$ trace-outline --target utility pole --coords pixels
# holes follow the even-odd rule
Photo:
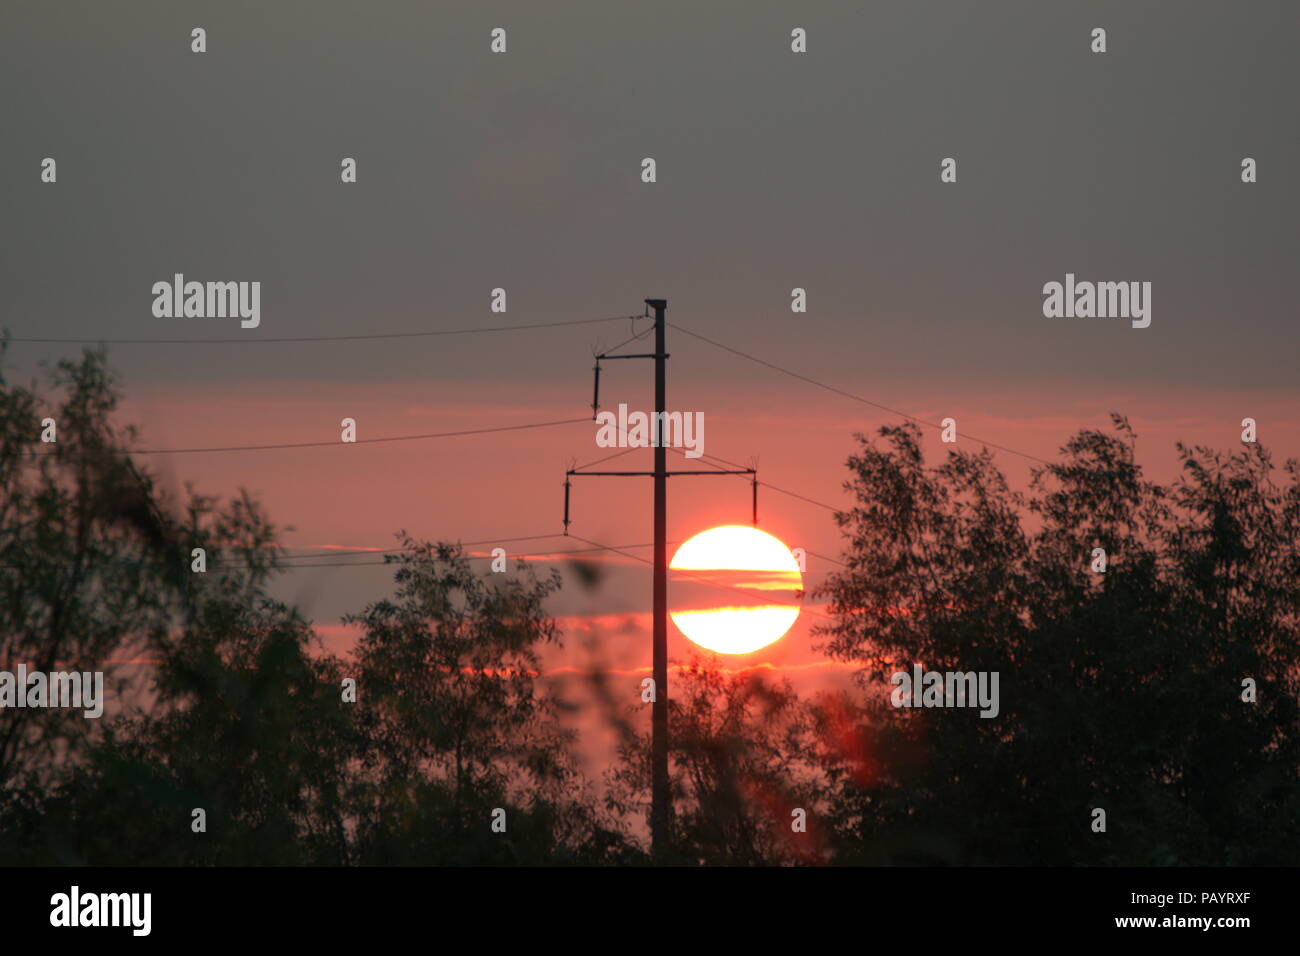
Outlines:
[[[652,428],[654,439],[654,542],[652,671],[656,692],[652,708],[652,802],[651,817],[652,853],[662,856],[669,832],[671,808],[668,761],[667,599],[667,480],[665,428],[666,420],[666,371],[665,322],[666,299],[647,299],[645,303],[655,311],[655,415]]]
[[[655,411],[651,429],[655,469],[651,472],[594,472],[571,469],[566,473],[564,521],[565,534],[568,535],[571,477],[579,475],[613,477],[653,477],[653,520],[654,524],[652,673],[655,691],[652,706],[651,777],[651,804],[650,821],[652,856],[655,862],[665,862],[670,842],[671,820],[671,799],[668,756],[669,746],[668,698],[667,519],[667,480],[669,476],[702,475],[750,475],[754,490],[754,523],[757,524],[757,483],[755,469],[731,470],[718,469],[668,472],[666,460],[667,452],[666,362],[669,357],[665,342],[666,299],[645,299],[647,307],[654,310],[655,352],[648,354],[622,355],[598,354],[593,397],[593,420],[599,407],[599,361],[613,359],[654,358],[655,363]]]

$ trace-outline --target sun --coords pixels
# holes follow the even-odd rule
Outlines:
[[[706,649],[723,654],[747,654],[767,646],[784,636],[799,616],[798,600],[802,597],[802,576],[792,552],[775,536],[749,526],[724,525],[699,533],[681,545],[668,566],[675,571],[675,589],[691,591],[692,602],[703,606],[670,612],[671,620],[690,641]],[[753,601],[745,603],[746,592],[753,592]],[[733,590],[731,597],[717,585]]]

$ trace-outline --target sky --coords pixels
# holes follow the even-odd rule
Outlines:
[[[0,326],[19,339],[237,338],[233,344],[112,345],[109,351],[143,447],[155,449],[333,441],[345,416],[368,438],[578,418],[590,412],[592,354],[647,326],[626,320],[506,333],[346,342],[270,343],[267,338],[417,332],[627,316],[664,297],[674,324],[868,400],[1046,459],[1076,431],[1127,413],[1140,437],[1139,457],[1159,479],[1175,475],[1174,441],[1233,448],[1248,415],[1279,459],[1299,455],[1295,274],[1300,140],[1295,134],[1297,16],[1292,2],[892,3],[351,3],[281,3],[7,3],[0,11],[0,80],[6,148],[0,154]],[[392,547],[399,529],[428,540],[500,541],[511,555],[584,547],[579,540],[506,541],[561,532],[564,469],[601,457],[592,422],[532,431],[383,444],[151,457],[167,488],[259,495],[295,553]],[[669,408],[705,412],[707,453],[758,466],[761,479],[823,504],[760,490],[760,525],[793,547],[838,556],[832,508],[841,505],[852,436],[900,419],[669,329]],[[588,592],[571,575],[554,605],[572,640],[552,668],[583,667],[591,635],[605,664],[632,674],[648,666],[649,567],[615,554],[601,589]],[[382,566],[294,570],[276,588],[316,620],[329,648],[344,652],[352,639],[338,619],[389,593]],[[588,479],[574,488],[572,533],[606,545],[643,545],[651,540],[649,481]],[[154,317],[152,285],[179,272],[191,280],[261,282],[261,323]],[[1082,280],[1151,282],[1151,326],[1136,330],[1124,319],[1045,318],[1042,287],[1070,273]],[[749,518],[750,488],[732,478],[671,481],[669,539]],[[837,681],[843,675],[815,649],[815,600],[786,639],[739,662],[805,681]],[[629,360],[605,366],[602,404],[650,407],[651,364]],[[23,382],[77,345],[13,342],[4,373]],[[1023,485],[1032,461],[998,452],[1013,485]],[[809,589],[834,566],[809,557]],[[57,183],[40,182],[42,158],[57,159]],[[342,158],[357,159],[357,183],[340,182]],[[650,452],[635,452],[616,467],[650,468]],[[507,53],[489,51],[492,28],[507,30]],[[1107,52],[1090,52],[1092,28],[1107,29]],[[672,629],[670,655],[685,660],[690,646]],[[1242,158],[1257,160],[1258,182],[1241,182]],[[488,310],[496,287],[508,291],[505,315]],[[793,288],[807,290],[808,312],[791,313]],[[791,53],[793,28],[807,30],[807,53]],[[207,52],[191,52],[192,28],[207,30]],[[957,160],[957,182],[940,182],[944,158]],[[643,158],[655,158],[657,182],[641,182]],[[937,432],[926,432],[928,454],[943,453]]]

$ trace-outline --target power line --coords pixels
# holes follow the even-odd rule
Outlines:
[[[280,564],[268,569],[277,571],[306,570],[317,568],[360,567],[377,567],[392,566],[392,562],[384,561],[342,561],[340,562],[324,562],[309,564]],[[536,560],[543,563],[549,560],[551,556],[589,554],[613,549],[612,548],[588,548],[549,552],[538,554],[522,554],[512,556],[517,560]],[[250,570],[253,566],[243,565],[219,564],[211,567],[218,570]],[[828,574],[833,572],[813,569],[799,572],[805,576],[811,574]],[[469,556],[466,560],[493,560],[492,556]],[[622,548],[643,547],[651,547],[652,542],[633,545],[623,545]],[[11,566],[5,569],[13,570],[17,567]],[[714,583],[702,579],[703,583]]]
[[[833,505],[811,498],[761,480],[755,482],[759,485],[836,513],[842,510]],[[715,462],[737,469],[746,467],[717,455],[704,453],[700,457],[704,463],[720,468]],[[841,567],[849,567],[846,563],[835,558],[804,548],[805,553]],[[578,470],[618,457],[640,449],[628,448],[618,453],[581,466],[576,466]],[[674,446],[667,446],[670,450],[684,457],[686,452]],[[751,480],[741,475],[736,475],[738,480],[747,481]],[[626,437],[626,430],[619,428],[620,432]]]
[[[842,510],[827,503],[819,501],[761,480],[755,480],[758,485],[798,499],[834,512],[838,513]],[[733,468],[742,468],[746,466],[721,457],[709,454],[702,454],[701,457],[707,465],[716,462],[727,465]],[[804,548],[805,553],[838,565],[842,567],[848,567],[845,563],[834,558]],[[670,450],[684,456],[684,451],[673,446],[669,446]],[[739,480],[750,481],[743,476],[736,475]]]
[[[586,417],[556,421],[451,432],[357,440],[356,444],[363,444],[462,436],[545,427],[591,421]],[[348,443],[328,441],[324,442],[286,443],[267,445],[172,449],[143,449],[127,450],[125,454],[162,454],[242,451],[334,446]],[[295,554],[281,556],[287,560],[311,560],[319,558],[377,554],[395,554],[416,550],[416,548],[364,549],[329,551],[317,554]],[[833,512],[840,512],[839,508],[760,479],[759,485]],[[521,538],[497,538],[474,542],[460,542],[466,546],[482,545],[527,540],[537,540],[563,536],[562,534],[529,536]],[[704,463],[719,468],[716,462],[738,468],[743,466],[716,455],[703,454]],[[628,454],[639,449],[628,448],[578,467],[587,468]],[[295,565],[279,565],[285,567],[331,566],[324,563]],[[358,566],[379,566],[384,562],[359,562]],[[37,453],[36,457],[46,457],[58,454],[58,452]],[[820,555],[814,555],[842,566],[842,562]],[[685,451],[670,446],[671,451],[684,456]],[[750,480],[737,475],[740,480]]]
[[[820,559],[842,567],[848,568],[847,563],[831,557],[805,548],[804,551],[806,554],[811,555]]]
[[[594,546],[586,548],[513,555],[516,560],[528,559],[544,560],[554,555],[574,555],[610,551],[621,553],[623,549],[652,547],[653,542],[614,546]],[[382,559],[381,561],[326,561],[304,564],[278,563],[267,567],[273,571],[335,567],[377,567],[388,566],[393,563]],[[244,563],[214,563],[211,568],[223,570],[248,570],[257,566]],[[409,548],[380,552],[353,552],[359,554],[397,554],[417,550]],[[0,565],[0,570],[22,570],[24,566],[14,565]],[[491,555],[470,556],[466,560],[494,560]],[[835,560],[807,550],[807,553],[829,561]],[[727,587],[701,578],[701,581],[721,587]],[[492,544],[513,539],[494,539]],[[635,560],[646,561],[633,555],[625,555]],[[669,545],[682,543],[679,541],[670,541]],[[541,537],[563,537],[558,534]],[[302,555],[297,558],[310,558],[310,555]],[[320,557],[331,557],[334,555],[320,555]]]
[[[141,455],[248,451],[318,447],[345,447],[350,444],[370,444],[455,437],[539,428],[592,421],[587,417],[447,432],[394,436],[356,440],[352,442],[326,441],[234,446],[168,449],[121,449],[120,453],[130,455]],[[50,457],[61,453],[57,452],[33,453],[38,457]]]
[[[842,509],[828,503],[820,501],[786,489],[763,480],[748,478],[742,475],[737,475],[738,480],[753,481],[759,485],[838,514]],[[722,464],[737,469],[744,469],[748,466],[714,455],[702,452],[700,457],[703,462],[721,470]],[[630,447],[614,455],[575,467],[577,471],[639,449]],[[687,457],[684,450],[670,444],[667,449],[683,457]],[[615,423],[615,427],[626,440],[628,431]]]
[[[280,562],[266,566],[268,570],[275,571],[335,567],[374,567],[391,566],[392,562],[386,560],[374,561],[324,561],[308,563],[285,563],[285,561],[353,555],[394,555],[416,551],[418,547],[382,550],[360,550],[324,553],[317,555],[285,555],[280,557]],[[529,559],[544,560],[552,556],[585,554],[609,551],[623,554],[622,549],[643,548],[652,547],[652,542],[614,546],[594,546],[586,548],[513,555],[516,560]],[[479,542],[456,542],[461,546],[496,544],[518,541],[565,537],[559,533],[521,538],[501,538],[489,539]],[[245,563],[234,563],[216,562],[211,567],[215,570],[248,570],[258,566]],[[843,566],[843,562],[804,549],[806,553]],[[467,560],[494,560],[491,555],[466,555]],[[25,566],[13,565],[0,565],[0,570],[23,570]],[[645,561],[633,555],[624,555],[635,560]],[[673,545],[682,543],[675,540],[667,543]],[[579,537],[571,534],[567,537]]]
[[[635,333],[627,339],[602,351],[607,355],[615,350],[633,342],[644,338],[653,332],[653,326],[640,333]],[[643,316],[633,316],[632,319],[643,318]]]
[[[760,479],[754,479],[758,485],[817,506],[838,514],[842,509],[828,503],[817,500],[789,490]],[[744,466],[716,455],[704,453],[700,457],[707,463],[719,468],[722,464],[735,468],[743,468]],[[686,452],[674,446],[669,446],[670,450],[684,457]],[[751,480],[741,476],[737,476],[740,480],[747,481]]]
[[[306,564],[282,563],[288,560],[310,559],[315,557],[328,558],[347,555],[393,555],[414,552],[427,546],[420,546],[381,550],[358,550],[335,552],[327,552],[317,555],[304,554],[294,555],[280,555],[275,564],[267,563],[266,568],[273,571],[322,567],[376,567],[392,564],[387,561],[355,561],[341,562],[325,561]],[[515,559],[544,559],[549,555],[569,555],[632,548],[651,547],[652,543],[624,544],[615,548],[604,546],[529,554],[514,554]],[[472,542],[454,542],[459,547],[465,547],[560,538],[568,536],[557,533],[551,534],[503,538],[495,538]],[[214,562],[212,569],[246,570],[261,566],[242,562]],[[0,565],[0,570],[25,570],[23,565]],[[477,556],[467,555],[467,560],[491,560],[492,556]],[[435,550],[437,545],[432,545],[429,550]],[[677,544],[681,542],[674,541],[668,543]]]
[[[841,509],[823,502],[808,497],[771,484],[764,481],[759,481],[759,485],[770,489],[777,492],[836,513],[840,513]]]
[[[611,321],[643,318],[639,314],[508,327],[492,327],[412,333],[377,334],[348,336],[263,339],[117,340],[10,338],[12,342],[71,343],[98,341],[107,344],[184,344],[262,342],[299,342],[397,338],[506,331],[597,323]],[[331,441],[171,449],[133,449],[125,453],[138,455],[230,452],[333,446],[343,444],[365,444],[456,437],[584,422],[590,419],[582,418],[482,429],[365,439],[350,443]],[[666,323],[691,336],[811,383],[861,401],[866,400],[789,371],[680,327],[673,323]],[[758,485],[833,512],[841,510],[835,506],[759,479]],[[582,469],[619,457],[636,449],[631,448],[577,467]],[[742,466],[715,455],[703,454],[706,463],[718,462],[738,468]],[[648,331],[633,336],[613,348],[617,348],[646,336]],[[906,418],[912,417],[884,406],[876,406]],[[680,449],[670,448],[678,454],[684,454]],[[46,456],[59,454],[47,451]]]
[[[198,339],[133,339],[9,337],[8,341],[27,343],[56,344],[244,344],[293,343],[397,339],[483,333],[505,332],[592,324],[638,318],[624,315],[589,319],[561,321],[510,326],[478,327],[403,333],[376,333],[351,335],[259,338],[249,337]]]
[[[515,560],[534,559],[544,560],[554,555],[576,555],[607,551],[617,551],[621,548],[638,548],[651,547],[652,543],[623,544],[617,547],[597,546],[580,549],[571,549],[531,554],[517,554],[512,556]],[[391,566],[392,562],[386,560],[373,561],[320,562],[308,564],[275,564],[270,570],[283,570],[334,567],[372,567]],[[243,563],[218,563],[211,566],[215,569],[230,570],[247,570],[253,566]],[[466,555],[467,560],[495,560],[491,555]],[[394,554],[416,549],[400,549],[389,553]],[[544,537],[563,537],[560,535],[549,535]],[[496,539],[502,541],[511,539]]]
[[[636,561],[654,567],[654,561],[622,551],[615,547],[603,545],[570,532],[569,536],[573,537],[590,545],[617,553]],[[681,572],[686,576],[715,587],[737,592],[750,597],[751,593],[740,588],[692,575],[687,572]]]
[[[572,469],[576,472],[581,472],[582,470],[604,462],[619,458],[638,450],[636,447],[629,447],[624,450],[581,465],[574,465]]]
[[[772,484],[771,481],[764,481],[761,479],[757,479],[759,488],[769,488],[781,494],[788,494],[788,497],[797,498],[808,503],[839,514],[842,509],[815,498],[810,498],[803,494]],[[719,458],[718,455],[707,455],[701,455],[702,458],[713,460],[706,460],[705,464],[711,464],[715,462],[725,463],[734,468],[738,468],[745,467],[735,462],[731,462],[724,458]],[[673,451],[679,451],[679,454],[685,454],[679,449],[673,449]],[[745,481],[744,477],[741,477],[741,481]]]
[[[384,549],[376,548],[362,548],[346,550],[329,550],[312,554],[281,554],[280,558],[289,560],[319,557],[334,557],[356,555],[397,554],[419,550],[422,546]],[[462,541],[454,542],[459,546],[466,547],[540,540],[563,537],[561,533],[546,534],[505,538],[501,537],[468,542]]]
[[[369,444],[466,436],[588,422],[586,417],[527,424],[447,432],[360,439],[354,442],[329,441],[167,449],[132,449],[124,453],[143,455],[269,450],[335,446],[345,444]],[[263,342],[330,341],[413,337],[488,332],[587,324],[626,319],[635,320],[643,316],[630,315],[519,326],[350,336],[258,339],[162,340],[115,340],[123,344],[176,344],[257,341]],[[819,387],[931,427],[941,427],[934,424],[807,377],[681,327],[675,323],[666,323],[682,332],[707,343]],[[837,514],[840,508],[760,479],[756,484]],[[386,549],[381,551],[366,550],[286,556],[293,560],[352,554],[391,554],[410,549]],[[721,470],[720,463],[738,468],[743,466],[716,455],[703,454],[704,463]],[[635,449],[629,448],[579,467],[586,468],[628,454]],[[37,342],[80,342],[89,340],[19,338],[12,341]],[[635,334],[614,348],[645,337],[646,333]],[[989,442],[983,442],[1016,454],[1024,454]],[[59,452],[38,453],[37,457],[55,455]],[[673,447],[672,451],[684,456],[682,449]],[[293,566],[330,566],[320,563],[312,565],[288,565]],[[834,559],[817,556],[835,563]]]
[[[814,386],[931,428],[942,429],[942,425],[909,414],[844,390],[775,364],[692,331],[670,322],[669,324],[676,330],[726,351]],[[967,437],[973,441],[1046,465],[1051,465],[1052,461],[968,434]]]

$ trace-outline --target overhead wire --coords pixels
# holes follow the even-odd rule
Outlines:
[[[123,345],[160,344],[268,344],[399,339],[487,333],[496,333],[592,324],[638,318],[639,316],[620,315],[589,319],[569,320],[509,326],[482,326],[454,329],[391,333],[366,333],[332,336],[270,337],[243,336],[239,337],[192,339],[117,339],[94,337],[68,338],[8,337],[7,341],[42,344],[90,344]]]
[[[942,425],[918,417],[847,391],[763,359],[690,330],[672,322],[665,322],[669,326],[687,335],[748,360],[822,389],[931,428],[942,429]],[[1043,464],[1051,465],[1049,460],[969,434],[968,438],[981,444]]]
[[[251,445],[202,447],[167,449],[119,449],[121,453],[131,455],[147,455],[252,451],[317,447],[346,447],[352,444],[372,444],[457,437],[550,427],[591,421],[589,417],[566,419],[436,433],[390,436],[355,440],[350,442],[339,440]],[[32,453],[37,457],[51,457],[62,453],[58,451]]]

